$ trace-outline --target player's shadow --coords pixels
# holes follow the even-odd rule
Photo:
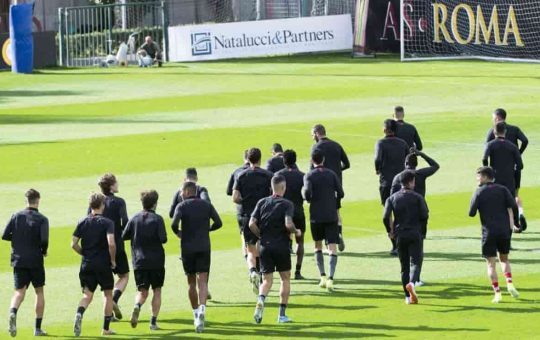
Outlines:
[[[465,253],[443,252],[430,252],[425,254],[424,261],[431,261],[435,262],[437,261],[476,262],[486,262],[479,254],[475,253]],[[509,262],[516,264],[538,264],[538,259],[532,259],[512,258]]]
[[[388,251],[379,251],[377,252],[367,252],[363,253],[359,252],[348,252],[342,253],[338,256],[348,258],[346,257],[355,258],[374,258],[378,259],[382,258],[391,259],[396,259],[396,257],[395,256],[391,256]]]
[[[491,306],[466,305],[450,306],[442,304],[434,304],[428,303],[422,304],[426,306],[441,307],[445,309],[441,310],[432,310],[438,313],[457,312],[474,311],[497,312],[517,314],[530,313],[540,313],[540,307],[515,307],[515,303],[509,304],[506,307],[504,302]]]

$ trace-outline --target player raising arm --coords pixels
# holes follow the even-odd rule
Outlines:
[[[490,167],[483,167],[477,170],[477,179],[479,186],[472,198],[469,212],[469,216],[474,217],[479,211],[482,228],[482,254],[487,263],[488,275],[491,281],[495,296],[492,302],[497,303],[502,300],[502,295],[500,290],[496,268],[497,254],[499,257],[502,270],[506,278],[508,292],[515,298],[519,298],[519,294],[513,284],[509,257],[512,231],[519,232],[518,228],[514,226],[514,219],[513,214],[516,204],[508,189],[501,185],[494,183],[495,171]]]

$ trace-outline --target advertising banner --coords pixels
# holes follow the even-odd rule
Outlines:
[[[352,22],[350,14],[342,15],[254,21],[218,24],[208,24],[185,26],[169,27],[169,56],[171,61],[195,61],[282,55],[313,52],[338,51],[351,51],[353,42],[352,33]]]

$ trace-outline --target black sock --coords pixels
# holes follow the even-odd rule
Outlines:
[[[280,304],[280,308],[279,313],[280,316],[285,316],[285,313],[287,305],[285,304]]]
[[[118,289],[115,289],[113,293],[113,299],[114,303],[118,304],[118,302],[122,294],[122,291]]]
[[[16,308],[10,308],[10,313],[17,314],[18,309]]]
[[[301,272],[301,269],[302,265],[297,264],[296,267],[296,272],[299,273]]]
[[[255,267],[251,267],[253,268],[250,268],[250,273],[257,272],[257,269]]]
[[[77,314],[80,314],[81,316],[84,315],[85,309],[85,307],[79,306],[77,310]]]
[[[156,316],[152,316],[151,321],[151,325],[156,325],[157,319],[157,317]]]
[[[105,316],[104,318],[103,329],[105,330],[109,330],[110,324],[112,317],[113,316]]]
[[[142,304],[140,303],[136,303],[136,308],[137,306],[140,310],[142,308]]]
[[[41,329],[42,321],[44,319],[40,318],[36,318],[35,321],[35,329],[37,330]]]
[[[257,272],[260,272],[260,261],[259,257],[256,257],[256,266]]]

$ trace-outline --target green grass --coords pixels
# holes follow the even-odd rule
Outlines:
[[[211,289],[215,299],[208,307],[208,329],[201,337],[210,339],[267,337],[328,338],[506,338],[531,339],[538,336],[540,262],[540,214],[536,208],[540,203],[540,122],[535,113],[539,99],[540,71],[534,65],[467,62],[399,63],[393,56],[358,61],[341,54],[169,65],[161,69],[53,69],[26,76],[0,72],[0,221],[7,221],[11,213],[24,206],[23,193],[30,186],[42,191],[42,210],[51,220],[51,243],[47,266],[47,306],[44,326],[54,337],[65,338],[71,335],[71,323],[80,293],[77,275],[79,259],[69,247],[71,233],[85,209],[87,195],[96,188],[97,177],[108,170],[117,173],[130,215],[139,210],[138,190],[155,187],[161,194],[158,212],[167,216],[169,200],[179,185],[184,167],[197,166],[202,183],[209,188],[213,201],[224,218],[224,228],[211,236],[214,250]],[[317,276],[308,241],[304,272],[308,280],[293,283],[289,314],[296,322],[289,325],[275,325],[278,299],[276,289],[271,294],[263,325],[255,326],[251,320],[255,299],[250,291],[239,246],[238,232],[231,200],[224,193],[228,176],[241,160],[242,149],[258,145],[268,158],[270,145],[276,141],[299,152],[299,165],[306,170],[311,142],[309,128],[320,121],[326,125],[330,137],[337,139],[348,151],[353,167],[344,174],[346,196],[343,211],[348,250],[339,258],[335,294],[322,293],[315,284]],[[420,290],[421,305],[405,307],[399,286],[399,261],[386,255],[388,245],[381,222],[381,211],[373,165],[373,146],[381,134],[381,124],[398,104],[405,106],[409,120],[417,125],[425,144],[425,151],[441,163],[441,171],[428,181],[428,199],[431,215],[424,278],[430,284]],[[515,281],[523,296],[518,302],[505,295],[504,303],[493,307],[484,263],[480,256],[479,220],[467,217],[469,199],[475,187],[474,170],[480,164],[485,134],[490,124],[490,111],[499,106],[507,108],[511,122],[521,126],[532,141],[524,156],[525,166],[522,194],[531,232],[514,237],[512,258]],[[184,278],[178,258],[179,246],[171,234],[167,246],[167,273],[161,317],[162,332],[148,332],[149,306],[145,306],[140,327],[133,331],[126,322],[112,325],[122,339],[194,337]],[[0,307],[7,309],[12,288],[8,243],[0,246]],[[97,299],[85,316],[83,335],[97,338],[101,324],[101,299]],[[33,292],[29,294],[19,313],[19,338],[28,338],[31,333]],[[132,280],[120,304],[128,315],[135,291]]]

